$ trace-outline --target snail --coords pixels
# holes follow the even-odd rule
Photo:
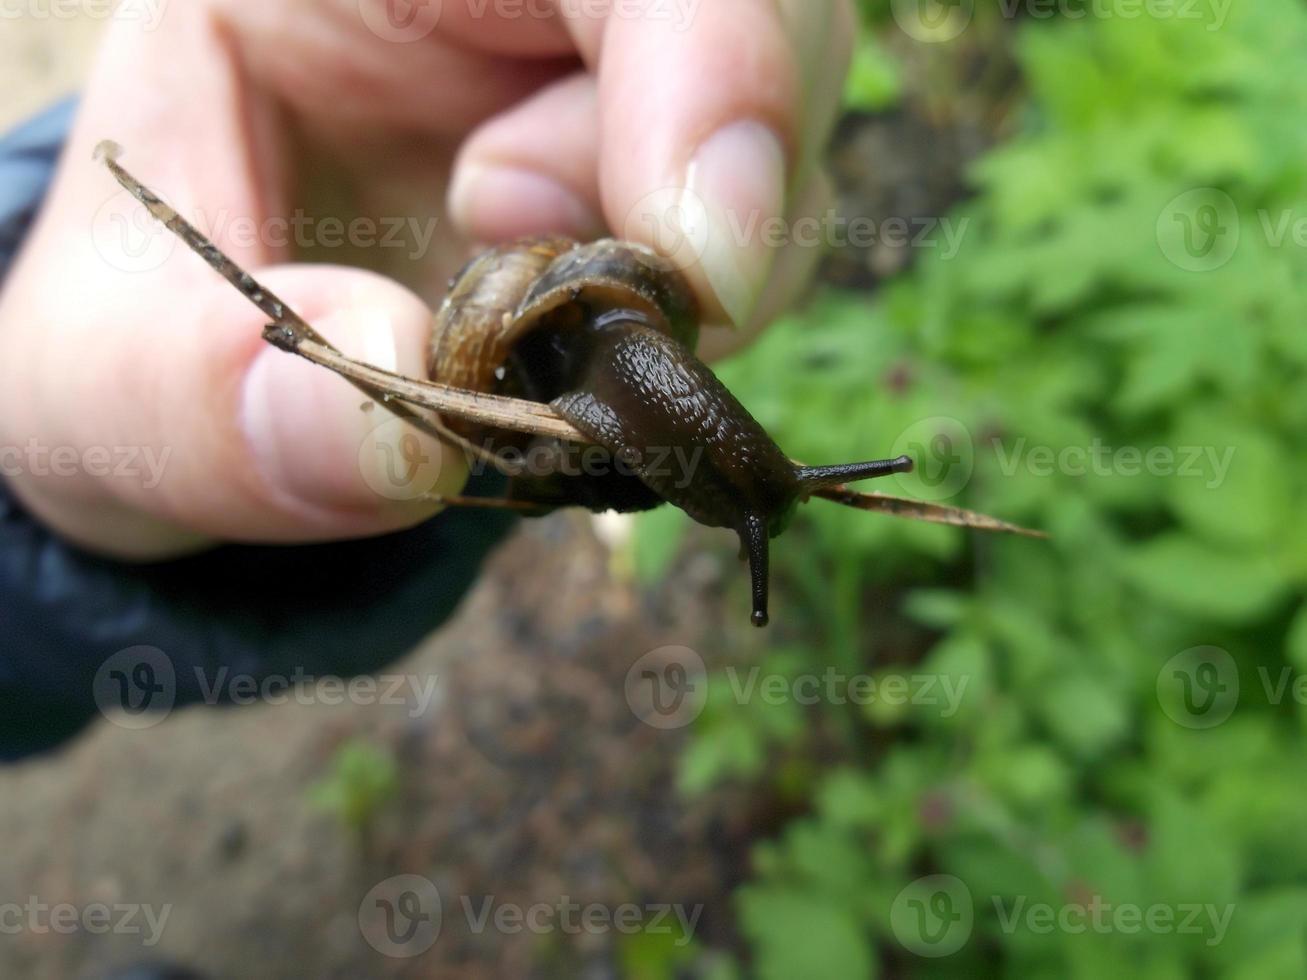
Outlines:
[[[641,511],[668,501],[702,524],[734,530],[749,561],[752,584],[752,622],[759,627],[768,623],[768,540],[784,531],[798,502],[821,488],[912,469],[909,457],[825,467],[799,466],[786,456],[758,422],[693,352],[698,333],[698,307],[688,284],[674,265],[641,245],[607,239],[585,245],[563,238],[536,238],[490,249],[474,259],[454,281],[435,319],[428,366],[431,380],[448,386],[545,402],[592,443],[628,463],[623,472],[556,472],[511,478],[507,498],[548,508],[578,505],[593,511]],[[446,418],[449,428],[495,449],[522,443],[520,433]],[[682,473],[668,460],[693,461]]]
[[[684,276],[666,259],[636,243],[606,239],[586,244],[559,237],[539,237],[492,248],[473,259],[455,279],[434,318],[427,381],[412,380],[344,357],[301,318],[118,163],[119,147],[105,140],[95,151],[117,180],[155,216],[271,319],[263,335],[271,343],[337,372],[416,427],[451,440],[504,471],[510,477],[505,499],[445,498],[452,503],[509,506],[537,515],[565,506],[633,512],[672,502],[702,524],[734,530],[751,570],[753,624],[768,624],[769,540],[784,531],[798,504],[816,495],[850,506],[947,524],[1042,537],[1036,532],[959,508],[846,489],[846,483],[912,470],[909,456],[830,466],[802,466],[786,456],[758,422],[694,353],[699,324],[697,302]],[[565,443],[601,448],[618,465],[580,472],[560,465],[530,472],[505,464],[505,450]],[[416,411],[413,405],[437,410],[437,419]]]

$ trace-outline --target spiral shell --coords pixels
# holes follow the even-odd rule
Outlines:
[[[529,238],[488,250],[471,261],[451,284],[449,293],[435,316],[428,367],[430,380],[466,390],[523,396],[531,391],[529,379],[519,375],[530,371],[531,364],[508,364],[514,348],[526,335],[546,325],[560,327],[618,309],[632,310],[650,325],[693,350],[698,334],[698,307],[687,281],[671,263],[641,245],[609,239],[582,245],[567,238]],[[485,427],[448,417],[444,423],[465,438],[480,439],[491,433]],[[509,443],[517,438],[514,434],[494,432]]]

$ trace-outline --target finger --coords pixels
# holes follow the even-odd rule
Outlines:
[[[314,135],[348,150],[364,149],[396,131],[458,138],[487,117],[528,96],[535,88],[575,68],[575,54],[570,44],[557,43],[558,26],[548,18],[500,16],[497,3],[474,0],[354,0],[325,4],[319,0],[280,0],[274,4],[255,0],[193,0],[191,6],[219,7],[223,28],[238,37],[243,66],[252,87],[274,93]],[[170,8],[164,22],[165,30],[192,15]]]
[[[488,121],[467,140],[456,161],[449,194],[449,213],[465,236],[475,241],[496,242],[536,233],[564,233],[580,239],[599,237],[604,231],[598,185],[599,132],[596,83],[590,75],[578,73],[547,87],[529,100]]]
[[[715,360],[735,352],[748,345],[776,317],[795,305],[809,287],[816,269],[828,245],[821,230],[827,226],[821,221],[804,220],[827,214],[834,201],[833,185],[828,175],[819,170],[802,192],[795,196],[786,224],[791,234],[781,247],[767,284],[764,288],[750,323],[741,328],[717,325],[707,326],[701,331],[698,354],[706,360]]]
[[[308,541],[368,535],[410,526],[438,509],[424,494],[457,493],[466,473],[459,453],[444,454],[438,442],[411,430],[380,406],[364,409],[367,399],[342,379],[313,364],[268,346],[260,338],[264,317],[227,284],[217,281],[205,288],[151,299],[138,307],[139,317],[172,320],[168,333],[127,335],[123,324],[106,330],[101,347],[83,351],[89,369],[71,369],[55,385],[35,383],[27,391],[26,410],[4,421],[11,445],[26,432],[40,433],[41,444],[66,447],[80,460],[94,447],[124,447],[135,452],[138,465],[110,474],[88,472],[71,481],[35,466],[18,476],[15,489],[43,516],[70,537],[96,549],[136,557],[158,557],[192,545],[196,534],[227,540]],[[421,376],[429,330],[429,311],[417,297],[380,276],[351,269],[325,266],[285,266],[259,272],[257,277],[349,355],[390,370]],[[106,502],[119,513],[135,511],[149,519],[119,526],[103,521]]]
[[[570,21],[586,61],[598,65],[601,148],[600,182],[607,220],[617,234],[675,253],[707,305],[708,320],[749,321],[775,255],[752,233],[756,224],[783,216],[789,172],[800,142],[800,68],[779,12],[773,0],[715,0],[697,6],[684,24],[665,18],[612,15],[600,26],[585,17]]]

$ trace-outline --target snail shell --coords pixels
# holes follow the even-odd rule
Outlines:
[[[528,356],[514,357],[527,337],[546,330],[565,346],[567,333],[610,310],[632,311],[651,327],[693,350],[698,336],[698,304],[685,278],[670,262],[650,250],[633,243],[607,239],[583,245],[564,237],[527,239],[488,250],[472,260],[456,278],[435,317],[428,369],[432,381],[467,390],[509,395],[547,402],[562,393]],[[493,439],[496,445],[521,445],[521,435],[447,417],[444,423],[456,433],[472,440]]]

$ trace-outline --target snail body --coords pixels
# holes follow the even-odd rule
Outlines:
[[[622,465],[595,473],[554,469],[511,477],[508,498],[539,505],[540,512],[575,505],[594,510],[640,511],[669,501],[703,524],[735,530],[751,563],[754,624],[767,624],[769,539],[783,531],[798,503],[818,488],[912,468],[907,457],[834,467],[802,467],[791,461],[747,410],[693,352],[698,332],[698,306],[684,277],[666,260],[636,244],[604,239],[584,246],[561,238],[537,238],[491,249],[474,259],[455,280],[435,319],[429,362],[430,380],[450,386],[544,402]],[[535,437],[446,417],[450,430],[495,452],[525,448]]]

